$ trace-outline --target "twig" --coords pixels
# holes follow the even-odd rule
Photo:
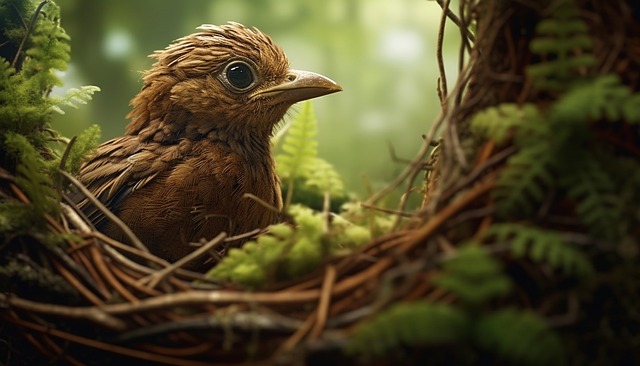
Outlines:
[[[448,95],[447,80],[442,50],[443,46],[445,26],[446,24],[447,11],[449,11],[449,4],[450,0],[445,0],[443,5],[440,0],[438,2],[443,9],[440,21],[438,33],[437,44],[437,59],[439,71],[439,83],[438,88],[441,92],[439,93],[440,99],[440,103],[444,113],[446,114],[446,109],[447,107],[446,102]]]
[[[457,26],[460,28],[466,38],[472,42],[476,41],[475,37],[468,29],[466,23],[456,16],[449,8],[447,3],[446,10],[442,0],[435,0],[443,10],[448,18]]]
[[[101,307],[76,307],[37,302],[20,298],[2,293],[0,293],[0,301],[3,306],[19,309],[41,314],[53,315],[68,318],[88,320],[94,323],[107,328],[115,330],[125,330],[127,326],[125,322],[101,310]]]
[[[144,252],[149,253],[148,249],[133,232],[128,226],[107,208],[80,182],[74,177],[65,171],[59,170],[60,173],[64,176],[76,187],[84,194],[84,196],[110,220],[119,227],[135,247]]]
[[[45,0],[40,3],[34,12],[31,18],[29,25],[23,38],[22,39],[17,51],[11,64],[11,68],[15,68],[20,55],[25,44],[29,37],[32,30],[34,29],[37,18],[45,4],[50,1]]]
[[[147,352],[116,345],[110,344],[96,340],[83,337],[46,326],[24,321],[19,319],[7,318],[10,321],[20,326],[28,328],[44,334],[48,334],[67,341],[83,345],[88,347],[105,351],[112,353],[126,356],[137,359],[150,361],[157,364],[160,363],[170,365],[197,366],[210,366],[211,362],[204,362],[166,356],[155,353]]]
[[[109,283],[122,297],[129,301],[134,303],[139,300],[121,284],[111,271],[104,258],[103,253],[100,252],[96,246],[90,247],[90,252],[97,269],[102,275],[105,281]]]
[[[396,215],[404,217],[412,217],[413,215],[412,213],[406,212],[390,209],[379,207],[365,203],[361,203],[360,206],[364,208],[389,214]]]
[[[223,330],[231,328],[235,330],[248,332],[257,329],[264,331],[283,333],[289,333],[299,328],[302,322],[289,318],[272,314],[263,314],[252,312],[238,312],[223,316],[217,314],[195,317],[173,321],[150,325],[145,327],[131,330],[118,336],[115,340],[118,342],[138,342],[154,338],[160,335],[186,330],[190,331],[197,330]]]
[[[463,196],[444,207],[434,216],[429,219],[423,226],[411,234],[412,237],[406,245],[405,251],[408,250],[423,242],[438,229],[441,228],[442,224],[471,202],[490,190],[494,186],[496,178],[496,174],[492,174],[485,179],[469,189]]]
[[[310,335],[310,339],[313,340],[318,338],[322,332],[325,326],[331,301],[331,291],[336,279],[336,270],[334,266],[328,265],[326,269],[318,306],[316,313],[316,320]]]
[[[138,281],[141,284],[147,284],[147,286],[153,289],[164,279],[175,271],[191,261],[200,257],[206,253],[224,240],[227,236],[226,232],[222,232],[201,247],[197,249],[170,265]]]
[[[276,207],[271,204],[270,204],[258,197],[250,193],[245,193],[242,198],[247,198],[257,202],[257,203],[271,211],[272,211],[276,213],[280,213],[280,210]]]
[[[411,186],[416,176],[412,173],[419,171],[423,165],[423,161],[431,148],[431,144],[442,122],[442,116],[440,116],[434,123],[426,137],[423,140],[423,142],[418,152],[411,162],[403,171],[403,172],[384,188],[373,195],[366,201],[367,204],[374,205],[380,200],[392,192],[410,177],[414,177],[409,181]]]

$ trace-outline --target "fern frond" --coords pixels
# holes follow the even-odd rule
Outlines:
[[[53,183],[51,178],[47,173],[47,168],[43,160],[37,151],[30,143],[25,136],[13,133],[6,133],[6,143],[7,146],[18,161],[16,183],[25,193],[31,201],[34,211],[39,217],[47,213],[56,213],[58,209],[59,196],[57,192],[53,187]]]
[[[294,227],[284,224],[271,225],[266,234],[261,235],[256,239],[247,243],[241,248],[231,249],[227,255],[207,275],[215,279],[228,281],[242,285],[249,288],[260,288],[270,279],[281,280],[294,278],[317,269],[324,258],[331,255],[342,254],[351,249],[370,241],[371,233],[367,228],[356,225],[336,217],[326,231],[324,215],[301,205],[291,205],[288,211],[295,223]]]
[[[302,108],[296,117],[292,122],[287,134],[284,138],[282,147],[283,153],[276,156],[276,165],[279,177],[284,180],[288,180],[306,176],[313,168],[313,164],[317,155],[317,142],[315,138],[317,134],[317,122],[310,100],[303,103]]]
[[[500,263],[490,256],[485,249],[478,245],[468,245],[463,247],[451,258],[443,263],[444,272],[433,280],[434,285],[449,291],[454,294],[466,304],[474,307],[479,306],[494,298],[507,294],[510,290],[512,285],[509,279],[502,271]]]
[[[64,168],[69,172],[75,174],[79,171],[81,165],[86,159],[96,148],[99,142],[101,131],[99,125],[92,125],[80,134],[76,140],[68,156],[66,165]]]
[[[632,96],[630,89],[621,83],[618,75],[603,75],[573,88],[566,93],[555,103],[551,109],[550,114],[551,119],[560,123],[568,121],[578,121],[581,123],[603,119],[614,122],[620,120],[624,117],[636,122],[635,112],[630,113],[628,105]]]
[[[552,171],[554,160],[553,150],[549,141],[539,140],[535,143],[522,148],[514,155],[509,158],[506,167],[499,176],[496,188],[493,193],[496,204],[497,214],[502,217],[514,216],[521,217],[531,215],[538,203],[542,201],[548,189],[556,183]]]
[[[454,307],[448,305],[419,302],[414,303],[402,303],[395,305],[358,327],[351,338],[346,351],[353,355],[362,356],[366,359],[388,355],[403,347],[433,345],[451,343],[462,340],[466,336],[469,320],[466,313]]]
[[[496,242],[510,242],[510,249],[514,256],[519,257],[527,257],[536,262],[546,261],[554,268],[561,270],[569,274],[585,277],[589,276],[595,272],[588,258],[585,254],[568,243],[564,239],[560,234],[556,232],[535,227],[512,223],[501,223],[499,224],[494,224],[485,231],[484,237],[495,237]]]
[[[520,106],[508,103],[504,103],[494,107],[487,108],[477,113],[473,118],[471,122],[471,127],[473,132],[478,133],[488,138],[495,140],[497,144],[503,143],[507,137],[510,130],[516,127],[520,127],[526,125],[537,125],[542,122],[539,110],[534,104],[527,104]]]
[[[61,106],[67,106],[78,110],[78,105],[82,104],[83,105],[92,99],[94,93],[99,92],[100,88],[96,86],[83,86],[79,89],[75,88],[70,88],[67,92],[65,96],[61,98],[49,98],[53,104],[48,108],[60,114],[65,114],[65,113]]]
[[[612,180],[607,171],[593,154],[577,162],[575,168],[565,175],[561,182],[563,187],[567,190],[568,196],[577,201],[576,212],[593,235],[612,242],[619,237],[619,226],[622,219],[622,204],[617,193],[616,185]]]
[[[340,176],[332,164],[325,160],[320,158],[315,158],[312,164],[314,168],[308,175],[306,181],[306,185],[315,189],[320,192],[324,192],[328,193],[332,196],[340,196],[345,194],[345,188]]]
[[[550,329],[542,318],[531,312],[507,308],[483,315],[477,322],[474,328],[475,332],[474,341],[483,349],[493,353],[510,364],[535,366],[556,365],[565,365],[567,361],[563,345],[559,336]]]
[[[39,19],[31,33],[31,46],[26,52],[27,57],[23,64],[23,71],[28,82],[30,89],[39,91],[41,97],[46,95],[54,85],[62,85],[61,80],[55,75],[55,70],[65,71],[70,57],[69,37],[59,23],[60,15],[59,7],[52,1],[48,1],[38,15]]]
[[[529,66],[527,70],[533,81],[534,86],[540,90],[555,91],[561,91],[571,87],[576,77],[585,70],[595,66],[596,61],[590,52],[592,48],[592,42],[589,36],[586,24],[581,20],[577,6],[573,0],[564,0],[555,3],[556,7],[552,9],[551,16],[539,22],[536,28],[536,36],[531,42],[530,48],[532,52],[543,56],[545,60],[541,63]]]

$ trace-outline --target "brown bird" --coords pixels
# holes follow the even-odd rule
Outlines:
[[[98,147],[96,155],[84,164],[79,179],[109,208],[121,218],[153,253],[173,262],[194,250],[193,242],[214,237],[222,231],[234,235],[265,227],[278,221],[278,213],[243,195],[249,193],[280,210],[282,206],[280,185],[274,169],[270,141],[274,128],[292,104],[304,100],[340,91],[341,87],[330,79],[315,73],[290,69],[285,53],[264,33],[237,23],[230,23],[221,26],[201,25],[198,32],[177,40],[166,48],[151,55],[156,60],[151,69],[144,73],[142,91],[130,102],[133,108],[127,117],[131,119],[125,135],[106,142]],[[126,242],[124,234],[98,210],[85,204],[83,208],[98,229],[115,239]],[[197,269],[202,263],[189,266]]]

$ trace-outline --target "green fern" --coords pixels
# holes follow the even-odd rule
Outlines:
[[[313,162],[314,169],[309,172],[305,184],[310,187],[320,192],[330,192],[332,195],[341,196],[345,194],[345,188],[340,176],[334,167],[330,163],[323,159],[315,158]]]
[[[552,170],[554,159],[553,151],[548,141],[541,140],[522,149],[508,159],[507,166],[498,178],[497,186],[493,193],[496,204],[497,214],[501,217],[526,217],[532,214],[537,206],[543,199],[548,189],[554,186],[555,180]]]
[[[360,325],[351,338],[347,348],[349,354],[360,357],[366,361],[374,358],[402,356],[401,351],[407,347],[449,345],[462,352],[472,353],[479,349],[509,363],[534,366],[553,365],[562,365],[566,362],[563,346],[558,336],[546,325],[544,320],[532,312],[514,309],[487,310],[483,305],[510,292],[511,283],[498,262],[482,246],[468,245],[463,247],[449,259],[443,261],[443,272],[434,280],[434,284],[449,291],[462,301],[457,305],[436,304],[428,302],[402,303],[393,306]]]
[[[538,125],[543,122],[538,109],[534,104],[526,104],[522,106],[509,103],[505,103],[497,106],[487,108],[477,113],[471,120],[471,128],[473,132],[494,139],[498,144],[502,144],[509,136],[509,132],[516,128],[521,128],[528,125]]]
[[[444,344],[448,344],[460,341],[464,339],[468,330],[469,319],[467,314],[459,309],[446,305],[421,302],[413,303],[398,303],[369,321],[362,324],[351,338],[347,348],[348,353],[354,355],[364,355],[369,359],[391,354],[395,350],[404,346],[418,346]]]
[[[595,57],[589,52],[592,48],[592,42],[588,34],[588,27],[579,17],[579,11],[573,0],[565,0],[557,2],[557,7],[553,9],[550,17],[539,22],[536,28],[536,36],[531,42],[531,49],[533,53],[543,56],[545,60],[538,64],[529,66],[527,70],[533,81],[533,85],[539,90],[556,91],[562,91],[572,87],[580,74],[596,64]]]
[[[311,102],[307,101],[302,104],[302,108],[295,119],[293,119],[287,134],[284,138],[282,149],[283,153],[276,156],[278,175],[285,181],[290,181],[298,177],[305,177],[313,170],[314,160],[317,156],[317,148],[318,144],[315,138],[317,134],[317,123]]]
[[[560,234],[549,230],[546,230],[535,227],[512,223],[502,223],[500,224],[494,224],[486,230],[484,237],[495,237],[495,242],[509,242],[511,251],[515,257],[527,257],[536,262],[544,261],[550,264],[554,268],[564,271],[568,274],[586,277],[593,274],[594,270],[587,256],[582,252],[566,242]]]
[[[249,288],[258,288],[264,286],[270,279],[281,280],[295,278],[317,269],[322,260],[331,255],[342,254],[344,250],[356,247],[370,241],[371,237],[370,233],[367,229],[352,224],[344,220],[334,220],[326,232],[323,215],[308,208],[298,205],[291,205],[288,212],[294,219],[296,226],[292,227],[286,224],[278,224],[268,227],[268,234],[260,235],[257,239],[247,243],[241,248],[235,248],[230,250],[227,256],[211,270],[206,274],[212,278],[233,282]]]
[[[510,280],[505,276],[498,261],[491,257],[482,246],[472,244],[464,246],[451,258],[443,263],[443,273],[434,279],[433,283],[437,286],[446,290],[454,294],[458,297],[467,305],[473,307],[477,307],[497,297],[506,295],[510,290],[512,285]]]
[[[57,191],[52,188],[53,181],[47,173],[47,167],[40,155],[24,136],[12,133],[6,134],[6,145],[14,155],[19,158],[19,162],[17,166],[17,171],[16,184],[23,190],[30,200],[36,215],[41,216],[45,213],[55,214],[58,210],[58,204],[59,196]]]
[[[631,90],[621,83],[618,75],[602,75],[571,89],[558,100],[553,106],[550,113],[550,119],[557,121],[595,121],[603,119],[614,122],[625,118],[628,122],[639,123],[640,114],[637,110],[637,102],[640,95],[632,95]]]
[[[78,105],[82,104],[83,105],[92,99],[94,93],[99,92],[100,88],[96,86],[83,86],[79,89],[75,88],[71,88],[67,91],[66,95],[62,98],[51,98],[53,105],[51,105],[50,109],[60,114],[65,114],[65,113],[61,106],[67,106],[78,110]]]
[[[474,329],[474,343],[483,349],[493,353],[510,364],[537,366],[548,365],[565,365],[567,361],[562,342],[558,335],[549,329],[548,325],[538,316],[531,312],[507,308],[485,314],[476,322]]]
[[[31,33],[30,41],[31,45],[26,51],[26,56],[23,66],[23,70],[29,88],[33,90],[38,90],[40,97],[49,93],[52,87],[62,85],[61,81],[55,73],[55,70],[66,70],[67,64],[70,58],[70,47],[68,43],[69,37],[60,25],[60,11],[58,6],[52,1],[46,1],[45,5],[37,16],[40,18],[35,24],[35,26]]]
[[[60,26],[59,8],[52,0],[40,2],[37,8],[26,1],[0,4],[0,19],[13,18],[0,24],[1,37],[6,37],[8,43],[3,43],[0,61],[0,167],[16,175],[16,184],[24,192],[31,203],[27,205],[9,201],[0,203],[0,237],[11,238],[25,233],[25,228],[29,228],[28,233],[42,243],[54,245],[68,239],[43,229],[45,222],[43,214],[55,215],[59,208],[59,193],[53,186],[52,173],[59,164],[60,156],[51,147],[51,141],[58,139],[57,133],[50,128],[51,117],[58,104],[71,105],[85,102],[97,88],[89,86],[72,92],[62,99],[50,98],[49,93],[53,87],[62,84],[55,71],[65,70],[69,56],[68,36]],[[91,141],[95,139],[96,130],[90,130],[84,136],[77,150],[71,151],[69,163],[76,170],[83,153],[87,152]]]
[[[275,157],[278,176],[285,183],[283,189],[286,194],[286,206],[292,203],[293,195],[305,201],[298,201],[310,205],[314,201],[322,202],[325,193],[329,193],[331,197],[337,199],[341,203],[345,201],[344,184],[334,167],[327,161],[318,157],[317,147],[318,143],[316,139],[317,131],[317,121],[310,101],[305,101],[301,110],[292,123],[286,134],[281,148],[282,152]],[[297,186],[296,183],[303,183]]]
[[[593,235],[600,238],[613,242],[619,238],[619,232],[622,215],[623,204],[620,200],[616,185],[603,165],[599,163],[596,156],[590,155],[576,162],[570,174],[565,175],[562,181],[564,187],[567,191],[568,197],[577,201],[576,212]]]
[[[87,157],[93,153],[98,145],[101,132],[99,125],[92,125],[80,134],[77,138],[69,153],[64,169],[72,174],[76,174]]]

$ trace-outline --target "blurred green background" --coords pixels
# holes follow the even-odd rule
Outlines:
[[[395,177],[406,165],[391,158],[388,146],[393,146],[398,157],[409,159],[414,156],[421,142],[421,135],[427,132],[439,109],[436,88],[438,73],[436,58],[436,41],[441,10],[434,1],[416,0],[190,0],[184,1],[162,0],[56,0],[62,11],[62,25],[71,37],[72,57],[69,69],[62,75],[66,85],[53,93],[63,94],[66,88],[97,84],[102,89],[90,104],[56,119],[55,127],[67,136],[75,135],[91,124],[101,125],[103,141],[120,135],[127,123],[128,103],[141,87],[141,71],[149,68],[153,61],[147,55],[166,46],[175,39],[195,31],[196,27],[204,23],[218,24],[235,21],[261,29],[285,50],[293,68],[318,72],[335,80],[343,86],[344,92],[313,100],[319,123],[319,154],[334,165],[343,177],[348,189],[366,199],[365,180],[376,190]],[[445,39],[445,55],[449,85],[455,82],[459,36],[457,29],[449,22]]]

